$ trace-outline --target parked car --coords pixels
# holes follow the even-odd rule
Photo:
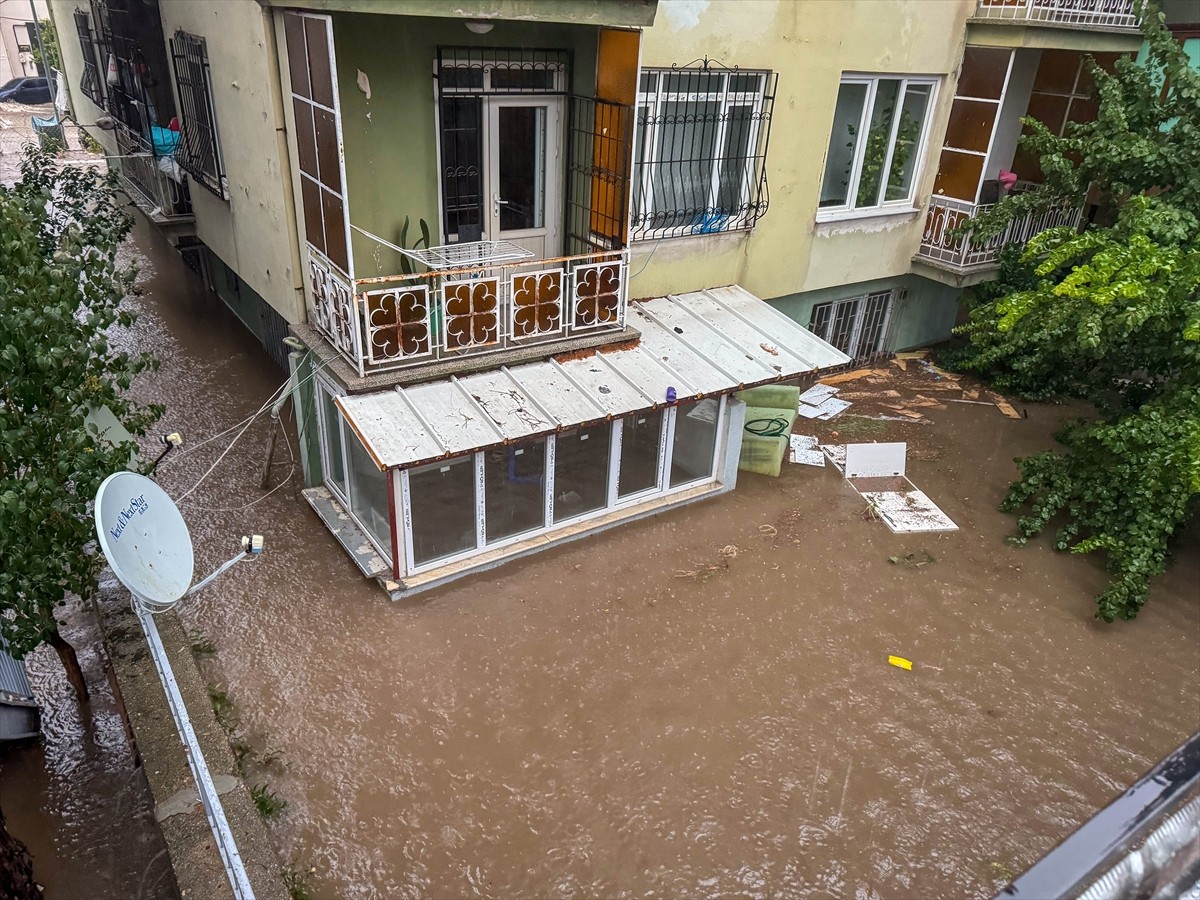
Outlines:
[[[47,78],[41,77],[25,77],[10,80],[0,87],[0,101],[11,101],[24,104],[46,104],[52,102],[52,95],[50,85]]]

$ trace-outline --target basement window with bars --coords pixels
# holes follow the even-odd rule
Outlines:
[[[180,140],[174,155],[177,164],[208,190],[222,198],[227,196],[212,93],[209,63],[204,38],[180,30],[176,32],[171,42],[177,88],[181,111],[181,129]]]
[[[74,20],[79,41],[83,68],[79,85],[82,93],[98,106],[104,107],[103,81],[100,76],[99,56],[88,13],[78,8],[74,11]]]
[[[855,360],[862,360],[888,351],[888,339],[896,301],[907,293],[902,290],[887,290],[835,301],[818,304],[813,307],[808,328],[812,332]]]
[[[726,69],[705,59],[700,66],[642,71],[637,99],[632,228],[634,240],[717,233],[753,227],[767,210],[768,198],[765,164],[777,76],[774,72]]]

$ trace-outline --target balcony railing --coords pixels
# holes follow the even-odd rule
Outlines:
[[[978,0],[975,17],[991,20],[1009,21],[1024,24],[1040,24],[1071,27],[1138,29],[1139,19],[1134,10],[1132,0]]]
[[[608,251],[544,260],[527,260],[414,274],[358,279],[353,284],[322,254],[310,245],[308,249],[312,300],[311,323],[363,376],[432,362],[552,342],[624,328],[628,293],[628,251]]]
[[[136,204],[151,218],[161,222],[191,221],[193,217],[189,190],[182,172],[172,158],[156,156],[148,142],[119,122],[115,130],[120,154],[115,161],[124,187]],[[179,175],[179,180],[173,179],[167,170],[172,170]]]
[[[1004,248],[1011,245],[1024,246],[1031,238],[1047,229],[1064,226],[1078,228],[1083,210],[1077,206],[1062,206],[1038,213],[1031,212],[1020,218],[1012,220],[1001,234],[980,243],[973,242],[969,231],[964,237],[951,237],[951,232],[961,227],[982,212],[991,208],[992,204],[978,204],[942,196],[934,196],[931,200],[918,257],[938,263],[943,267],[965,273],[995,267]]]

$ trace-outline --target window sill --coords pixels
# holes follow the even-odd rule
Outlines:
[[[859,210],[827,212],[818,211],[815,220],[818,225],[841,222],[896,218],[906,216],[914,216],[920,212],[919,208],[912,206],[899,206],[895,207],[878,207]]]

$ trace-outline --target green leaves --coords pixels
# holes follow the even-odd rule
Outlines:
[[[100,441],[84,425],[84,415],[91,407],[106,406],[134,433],[141,434],[161,410],[134,405],[122,392],[135,373],[154,363],[147,354],[132,356],[111,350],[106,331],[132,319],[122,303],[132,287],[132,272],[117,265],[117,250],[132,224],[115,199],[112,180],[93,168],[55,168],[48,156],[32,150],[22,162],[22,180],[11,188],[0,187],[0,403],[0,631],[20,658],[58,630],[54,612],[69,591],[86,597],[94,589],[102,561],[96,553],[89,506],[103,477],[127,464],[131,446],[116,447]]]
[[[1095,187],[1111,210],[1099,219],[1113,224],[1076,234],[1068,229],[1046,231],[1031,240],[1023,254],[1005,254],[998,281],[979,289],[967,323],[958,329],[970,345],[945,363],[984,376],[1001,389],[1033,400],[1073,395],[1091,402],[1098,417],[1071,425],[1058,436],[1063,448],[1019,460],[1020,478],[1010,488],[1001,509],[1022,513],[1012,542],[1021,544],[1055,524],[1054,547],[1068,552],[1103,552],[1111,583],[1097,599],[1097,615],[1106,621],[1133,618],[1146,600],[1152,578],[1166,569],[1173,537],[1196,512],[1200,490],[1200,252],[1194,238],[1200,229],[1200,74],[1190,68],[1155,10],[1146,13],[1149,59],[1145,68],[1120,60],[1113,76],[1091,67],[1101,105],[1096,122],[1075,126],[1063,139],[1036,125],[1026,142],[1040,153],[1047,189],[1004,199],[975,233],[1000,233],[1012,216]]]

